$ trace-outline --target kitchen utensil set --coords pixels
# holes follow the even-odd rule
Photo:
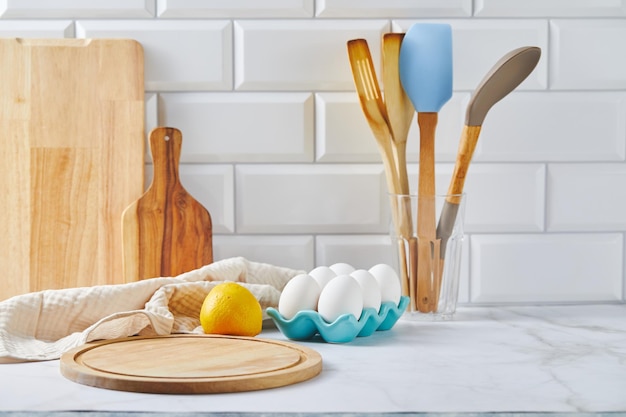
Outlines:
[[[435,134],[439,111],[452,96],[452,35],[450,25],[434,23],[417,23],[405,33],[387,33],[382,36],[382,60],[384,95],[383,101],[367,42],[363,39],[348,40],[348,52],[355,84],[363,111],[375,136],[382,157],[389,192],[402,198],[392,200],[392,218],[399,241],[400,267],[404,294],[411,297],[411,311],[436,312],[444,264],[446,245],[455,222],[466,175],[485,116],[492,106],[516,88],[534,69],[542,53],[538,47],[524,47],[513,50],[499,60],[480,83],[472,95],[468,107],[454,171],[438,225],[436,219],[435,194]],[[410,194],[406,169],[406,143],[411,122],[415,110],[420,134],[419,168],[417,210],[417,238],[413,236]]]

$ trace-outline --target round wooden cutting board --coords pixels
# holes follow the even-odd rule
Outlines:
[[[322,369],[322,360],[319,353],[309,348],[286,342],[247,337],[212,335],[169,335],[171,336],[133,337],[91,343],[66,352],[60,360],[61,373],[68,379],[86,385],[124,391],[169,394],[199,394],[250,391],[283,386],[305,381],[319,374]]]

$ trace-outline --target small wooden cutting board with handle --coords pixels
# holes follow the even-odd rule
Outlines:
[[[32,39],[0,38],[0,208],[0,268],[3,274],[0,286],[0,301],[15,295],[41,290],[123,283],[120,216],[126,207],[141,195],[144,185],[144,86],[143,49],[137,41],[126,39]]]
[[[150,142],[154,171],[151,185],[145,193],[124,211],[122,219],[122,227],[125,277],[130,281],[147,278],[176,276],[213,262],[212,237],[212,222],[209,212],[185,190],[180,181],[178,168],[182,144],[182,135],[179,129],[168,127],[158,127],[150,132]]]

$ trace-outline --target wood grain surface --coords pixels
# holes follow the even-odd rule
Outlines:
[[[182,133],[178,129],[167,127],[157,127],[150,134],[150,144],[152,155],[154,172],[152,182],[147,191],[123,212],[124,269],[127,280],[132,281],[139,279],[177,275],[209,264],[213,261],[212,238],[212,223],[210,213],[186,191],[180,181],[179,164],[182,142]]]
[[[142,194],[144,179],[144,100],[143,51],[140,44],[131,40],[47,39],[0,39],[0,195],[0,237],[1,241],[0,268],[5,276],[0,287],[0,300],[19,294],[38,290],[125,282],[122,265],[120,217],[125,207]]]
[[[79,347],[65,353],[60,360],[61,373],[70,380],[86,385],[116,390],[168,394],[193,394],[250,391],[279,387],[305,381],[319,374],[322,369],[322,358],[316,351],[293,343],[249,337],[210,335],[170,335],[170,336],[136,337],[97,342]]]

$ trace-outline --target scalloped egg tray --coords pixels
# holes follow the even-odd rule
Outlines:
[[[331,343],[349,343],[357,337],[364,337],[372,335],[377,331],[383,331],[391,329],[404,312],[409,302],[409,297],[402,296],[397,306],[391,302],[383,302],[378,312],[373,308],[365,308],[358,320],[351,314],[344,314],[331,323],[325,321],[318,312],[311,310],[300,310],[292,319],[285,319],[275,308],[269,307],[266,312],[272,319],[280,331],[288,338],[294,340],[308,340],[319,334],[324,341]]]

